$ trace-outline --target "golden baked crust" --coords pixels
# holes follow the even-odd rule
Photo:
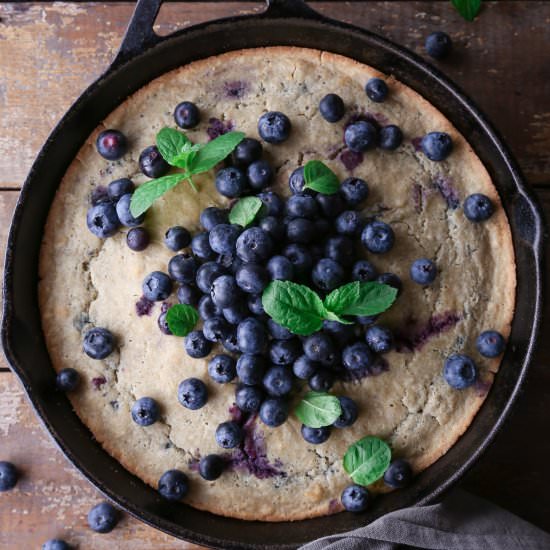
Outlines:
[[[301,48],[278,47],[234,52],[196,62],[161,76],[123,102],[87,140],[62,180],[47,221],[41,253],[39,294],[44,332],[54,368],[76,367],[83,376],[81,389],[70,396],[76,412],[98,440],[126,468],[154,486],[166,469],[179,468],[189,473],[193,486],[186,500],[194,507],[242,519],[274,521],[296,520],[340,511],[339,494],[349,482],[340,461],[348,445],[367,433],[390,441],[395,454],[409,459],[417,472],[429,466],[450,448],[468,426],[484,400],[501,359],[483,359],[475,350],[475,339],[482,330],[497,329],[507,338],[515,302],[515,263],[509,224],[489,175],[471,147],[443,115],[411,89],[365,65],[334,54]],[[370,151],[352,173],[368,181],[371,192],[364,211],[393,225],[397,243],[391,253],[372,259],[381,272],[394,271],[404,280],[404,293],[397,303],[381,320],[401,335],[400,351],[386,355],[389,371],[354,382],[338,383],[333,391],[353,397],[361,405],[360,417],[353,427],[334,431],[327,442],[313,447],[301,439],[299,422],[292,416],[281,428],[271,429],[257,422],[253,429],[260,434],[270,466],[283,474],[261,479],[244,467],[226,473],[213,483],[202,480],[189,466],[199,453],[218,452],[213,433],[218,423],[228,419],[235,386],[213,384],[206,373],[206,360],[189,359],[179,338],[165,336],[157,329],[158,303],[151,316],[136,316],[135,305],[141,294],[141,281],[148,272],[165,269],[171,255],[161,242],[166,228],[178,224],[197,231],[199,211],[207,205],[226,203],[214,190],[212,174],[197,177],[198,195],[183,183],[157,201],[145,219],[154,241],[144,252],[134,253],[125,245],[125,230],[102,242],[85,228],[91,190],[119,177],[131,177],[136,184],[146,181],[136,162],[141,150],[152,143],[159,128],[173,125],[172,108],[182,100],[195,101],[204,116],[199,126],[187,133],[193,141],[205,141],[210,117],[257,137],[257,118],[267,110],[283,110],[293,122],[291,138],[281,145],[265,146],[266,156],[276,170],[275,190],[286,193],[289,172],[311,159],[322,159],[343,179],[351,174],[341,160],[343,126],[352,114],[366,114],[402,127],[406,143],[395,152]],[[481,381],[474,387],[461,391],[452,390],[441,378],[444,357],[457,350],[472,355],[480,367]],[[117,337],[120,349],[103,361],[94,361],[81,352],[81,331],[93,325],[108,327]],[[413,139],[435,129],[451,134],[456,149],[446,162],[432,163],[414,149]],[[96,134],[106,127],[121,129],[130,139],[130,151],[119,161],[109,162],[99,157],[94,146]],[[204,379],[211,395],[206,406],[196,412],[179,406],[176,395],[179,381],[192,375]],[[474,191],[489,195],[497,209],[487,223],[471,224],[457,204]],[[143,429],[132,422],[129,411],[134,400],[147,394],[162,405],[162,421]],[[416,257],[434,257],[441,272],[433,286],[423,288],[409,281],[408,266]],[[331,91],[343,96],[348,113],[343,121],[332,125],[323,120],[317,109],[320,98]],[[387,79],[391,95],[383,104],[370,103],[364,92],[364,83],[375,75]]]

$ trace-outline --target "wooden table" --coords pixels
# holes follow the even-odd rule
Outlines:
[[[464,22],[446,1],[430,2],[312,2],[313,7],[326,14],[368,28],[405,45],[423,55],[423,39],[431,30],[443,29],[450,33],[457,49],[452,59],[439,66],[480,105],[507,141],[548,213],[550,204],[550,1],[488,1],[476,23]],[[0,245],[2,249],[19,191],[34,157],[54,124],[87,85],[105,69],[113,57],[133,8],[133,3],[0,3],[0,220]],[[14,461],[25,474],[15,490],[0,495],[0,549],[39,548],[44,540],[59,535],[82,549],[187,549],[199,547],[175,540],[127,516],[111,535],[97,535],[86,526],[86,515],[90,507],[101,499],[100,494],[68,463],[37,421],[17,381],[3,360],[0,365],[0,458]],[[548,422],[550,415],[550,338],[543,338],[525,387],[511,416],[493,445],[463,482],[462,486],[499,504],[550,532],[550,442]],[[164,34],[188,25],[216,17],[262,10],[262,2],[198,2],[165,4],[156,24],[157,32]],[[550,310],[547,306],[544,331],[550,331]]]

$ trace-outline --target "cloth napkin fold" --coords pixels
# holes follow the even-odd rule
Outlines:
[[[540,529],[509,512],[487,501],[460,490],[456,490],[440,503],[427,506],[402,509],[386,515],[366,526],[346,533],[322,538],[302,546],[300,550],[388,550],[421,549],[444,550],[550,550],[550,535]]]

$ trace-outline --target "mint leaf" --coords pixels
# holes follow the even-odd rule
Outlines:
[[[130,212],[134,217],[138,217],[148,209],[152,205],[154,201],[176,185],[185,178],[184,174],[179,173],[169,175],[156,179],[151,180],[139,186],[132,195],[130,206]]]
[[[473,20],[479,12],[481,7],[481,0],[451,0],[452,4],[460,14],[464,18],[469,21]]]
[[[326,316],[326,311],[320,298],[315,292],[306,286],[288,281],[281,281],[277,280],[270,283],[264,291],[262,297],[262,302],[265,312],[275,321],[295,334],[302,335],[309,335],[321,328],[323,320]]]
[[[191,144],[186,135],[174,129],[166,127],[159,131],[156,137],[156,145],[165,161],[174,166],[174,159],[180,155],[187,144]]]
[[[244,132],[230,132],[220,136],[209,142],[202,145],[190,165],[190,174],[197,174],[211,169],[218,163],[225,159],[245,136]]]
[[[229,214],[229,222],[233,224],[237,224],[243,227],[247,227],[251,223],[252,223],[262,208],[263,203],[258,197],[244,197],[237,202],[232,208]]]
[[[191,306],[184,304],[176,304],[168,309],[166,316],[166,320],[169,328],[173,335],[182,337],[187,335],[195,326],[199,318],[197,311]]]
[[[343,459],[343,465],[344,469],[350,476],[353,481],[358,485],[367,486],[381,478],[391,462],[391,450],[387,443],[377,437],[367,436],[351,445],[346,452]]]
[[[197,153],[201,148],[201,144],[193,144],[189,142],[184,145],[182,150],[179,154],[172,158],[171,165],[182,168],[187,172]]]
[[[295,410],[295,414],[300,421],[306,426],[314,428],[318,428],[332,425],[342,413],[342,409],[338,398],[325,392],[317,392],[311,391],[306,394],[298,405]]]
[[[330,195],[337,193],[340,187],[340,184],[338,178],[330,168],[320,161],[316,160],[313,160],[306,163],[304,167],[304,178],[305,182],[304,189],[308,188],[323,194]]]
[[[325,308],[339,316],[348,315],[354,315],[367,316],[379,314],[387,310],[393,303],[397,296],[397,289],[385,284],[374,282],[362,282],[356,281],[338,288],[333,291],[326,297],[324,302]]]

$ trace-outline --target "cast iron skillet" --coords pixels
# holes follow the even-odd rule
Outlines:
[[[267,10],[258,15],[235,17],[197,25],[161,39],[151,28],[163,0],[139,0],[118,55],[105,73],[83,93],[55,128],[41,150],[24,184],[12,223],[6,254],[2,340],[7,359],[20,379],[39,417],[67,457],[92,483],[124,509],[149,524],[175,536],[204,545],[238,549],[291,548],[321,536],[357,528],[395,509],[431,502],[457,481],[482,453],[501,426],[517,394],[533,352],[542,308],[542,216],[508,151],[473,103],[441,74],[412,53],[372,33],[322,17],[299,0],[267,0]],[[517,306],[507,353],[489,396],[467,432],[448,453],[419,476],[411,487],[380,498],[366,515],[342,514],[293,523],[269,524],[228,519],[193,509],[183,504],[167,504],[158,497],[155,491],[131,474],[102,449],[73,412],[67,398],[53,391],[53,371],[42,334],[37,298],[37,268],[40,243],[48,210],[63,174],[92,130],[127,96],[160,74],[191,61],[238,48],[275,45],[294,45],[322,49],[346,55],[390,73],[425,96],[443,112],[468,139],[492,175],[511,223],[517,264]]]

